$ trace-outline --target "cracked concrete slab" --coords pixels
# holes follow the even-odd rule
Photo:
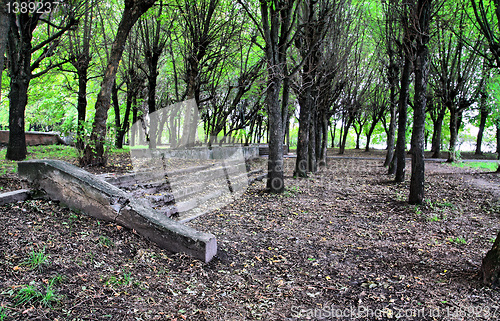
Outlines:
[[[161,247],[170,251],[186,253],[207,263],[217,254],[217,244],[215,236],[209,233],[200,232],[171,219],[150,207],[147,202],[130,196],[129,194],[94,175],[68,163],[57,160],[30,160],[18,163],[18,174],[32,183],[34,188],[44,193],[48,198],[59,201],[66,206],[99,219],[113,222],[134,230],[139,234],[156,243]]]

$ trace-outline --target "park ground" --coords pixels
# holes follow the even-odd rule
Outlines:
[[[435,162],[426,163],[426,200],[424,205],[415,206],[407,204],[408,182],[396,185],[387,174],[381,159],[359,159],[360,156],[381,157],[384,151],[362,153],[348,150],[347,154],[358,159],[330,159],[327,167],[308,179],[292,179],[293,159],[288,159],[286,165],[286,192],[280,196],[264,193],[264,183],[257,182],[237,201],[189,223],[197,229],[213,233],[218,238],[219,254],[208,265],[183,254],[168,253],[129,230],[70,211],[51,201],[31,200],[0,207],[0,320],[319,320],[366,320],[387,319],[418,320],[492,320],[500,317],[500,291],[482,286],[478,272],[484,255],[491,247],[500,227],[499,176],[491,170],[463,168]],[[131,167],[127,152],[112,154],[110,167],[90,171],[125,173]],[[18,189],[26,184],[8,169],[0,178],[3,191]],[[66,160],[77,163],[69,155]]]

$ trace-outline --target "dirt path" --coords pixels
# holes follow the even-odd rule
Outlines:
[[[497,200],[500,199],[500,178],[499,173],[475,169],[455,167],[446,164],[431,162],[427,162],[426,167],[427,175],[437,175],[435,174],[454,176],[466,182],[468,185],[492,194]]]

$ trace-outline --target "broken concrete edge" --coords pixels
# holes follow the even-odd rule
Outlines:
[[[10,192],[0,193],[0,205],[4,205],[9,203],[13,203],[27,200],[30,196],[30,190],[25,189],[21,189],[21,190],[12,191]]]
[[[146,203],[132,197],[120,189],[77,167],[59,160],[30,160],[18,163],[18,174],[28,179],[35,189],[42,190],[51,199],[59,201],[64,205],[98,219],[114,222],[135,231],[146,238],[156,243],[161,247],[172,252],[182,252],[208,263],[217,253],[217,244],[215,236],[209,233],[201,232],[168,218],[150,207]]]

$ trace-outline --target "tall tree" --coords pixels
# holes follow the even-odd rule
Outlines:
[[[283,134],[284,130],[283,126],[282,109],[280,102],[280,94],[282,86],[286,61],[289,36],[291,31],[290,28],[292,12],[294,6],[295,0],[277,1],[273,0],[269,2],[265,1],[260,2],[261,21],[260,26],[261,33],[265,42],[264,48],[266,60],[268,79],[267,78],[266,101],[268,113],[269,152],[267,186],[268,190],[273,193],[281,193],[284,191],[283,156]]]
[[[484,132],[486,125],[487,120],[490,113],[490,109],[489,105],[487,101],[488,97],[487,88],[487,82],[490,77],[489,69],[485,61],[483,61],[482,77],[479,89],[479,116],[480,120],[479,125],[479,129],[476,142],[476,146],[475,155],[482,155],[482,145]]]
[[[480,43],[478,40],[474,42],[472,50],[467,47],[464,40],[466,35],[466,24],[465,22],[466,14],[463,10],[462,4],[456,2],[455,7],[450,8],[436,20],[437,23],[435,53],[431,60],[432,74],[434,77],[434,90],[436,97],[440,99],[440,103],[444,105],[449,111],[450,115],[450,137],[448,162],[454,162],[457,158],[457,148],[458,134],[463,113],[468,108],[472,105],[479,92],[476,79],[480,79],[477,74],[481,71],[476,72],[476,65],[478,58],[476,53]],[[449,14],[448,10],[452,10],[453,14]]]
[[[9,0],[1,0],[0,3],[0,99],[1,97],[1,92],[2,76],[4,68],[4,61],[5,53],[7,45],[8,36],[10,25],[10,21],[9,16],[7,10],[7,4]]]
[[[156,112],[156,94],[160,59],[166,46],[173,19],[169,21],[164,21],[168,18],[164,14],[165,8],[162,0],[160,0],[156,12],[150,12],[139,21],[139,31],[143,45],[142,47],[145,60],[144,71],[147,77],[148,89],[148,112],[150,116],[149,145],[150,148],[156,148],[157,138],[156,136],[159,123]]]
[[[53,56],[59,43],[58,39],[76,23],[73,5],[67,5],[66,11],[61,9],[63,5],[57,6],[51,1],[42,1],[44,12],[38,11],[33,12],[20,10],[15,10],[13,5],[9,14],[10,26],[8,34],[8,46],[7,51],[9,63],[10,82],[9,103],[9,140],[6,158],[12,160],[22,160],[26,158],[25,120],[25,110],[28,100],[28,89],[31,80],[44,74],[64,62],[55,62],[48,58]],[[40,34],[34,39],[35,29]],[[39,23],[44,25],[39,27]]]
[[[412,172],[410,185],[409,204],[421,204],[424,199],[425,166],[424,161],[424,144],[425,114],[427,98],[428,64],[428,44],[430,36],[429,29],[431,18],[431,4],[432,0],[418,0],[416,7],[417,11],[414,12],[416,49],[414,69],[415,77],[414,110],[411,153],[412,159]]]
[[[398,88],[398,81],[401,65],[402,48],[401,43],[400,10],[399,0],[391,0],[383,2],[384,22],[384,37],[383,42],[385,46],[385,51],[387,58],[387,65],[385,66],[390,93],[389,100],[389,109],[390,119],[387,134],[387,151],[384,166],[389,166],[394,156],[395,148],[396,125],[397,117],[398,105],[396,100]]]
[[[110,104],[112,89],[120,61],[122,56],[126,41],[131,29],[140,17],[154,4],[156,0],[125,0],[125,6],[112,47],[104,77],[101,86],[95,105],[95,116],[90,140],[85,147],[84,153],[80,161],[80,165],[105,165],[107,160],[105,153],[106,125]]]
[[[77,126],[76,137],[77,139],[76,146],[79,150],[83,150],[84,146],[83,138],[84,134],[84,125],[86,120],[87,106],[87,89],[89,78],[89,69],[92,61],[91,46],[91,42],[95,27],[95,7],[97,4],[95,0],[87,0],[84,4],[83,8],[84,12],[80,22],[79,28],[72,30],[68,33],[68,45],[69,61],[74,68],[78,82],[77,118]]]
[[[399,113],[397,139],[394,158],[390,167],[389,170],[395,173],[395,182],[402,182],[405,180],[406,162],[406,137],[407,115],[407,111],[409,95],[409,90],[411,81],[410,77],[413,69],[413,63],[415,30],[413,30],[413,15],[415,11],[415,6],[413,1],[403,5],[401,17],[402,21],[401,24],[404,28],[402,45],[404,58],[403,67],[401,72],[400,89],[398,101],[398,115]]]
[[[500,0],[481,1],[479,0],[471,0],[479,30],[487,40],[489,47],[489,52],[485,52],[484,55],[489,60],[491,65],[500,68]],[[500,231],[495,242],[482,261],[481,271],[483,283],[487,285],[498,286],[500,283]],[[500,126],[497,121],[497,151],[500,158]],[[485,7],[485,2],[490,5]]]

